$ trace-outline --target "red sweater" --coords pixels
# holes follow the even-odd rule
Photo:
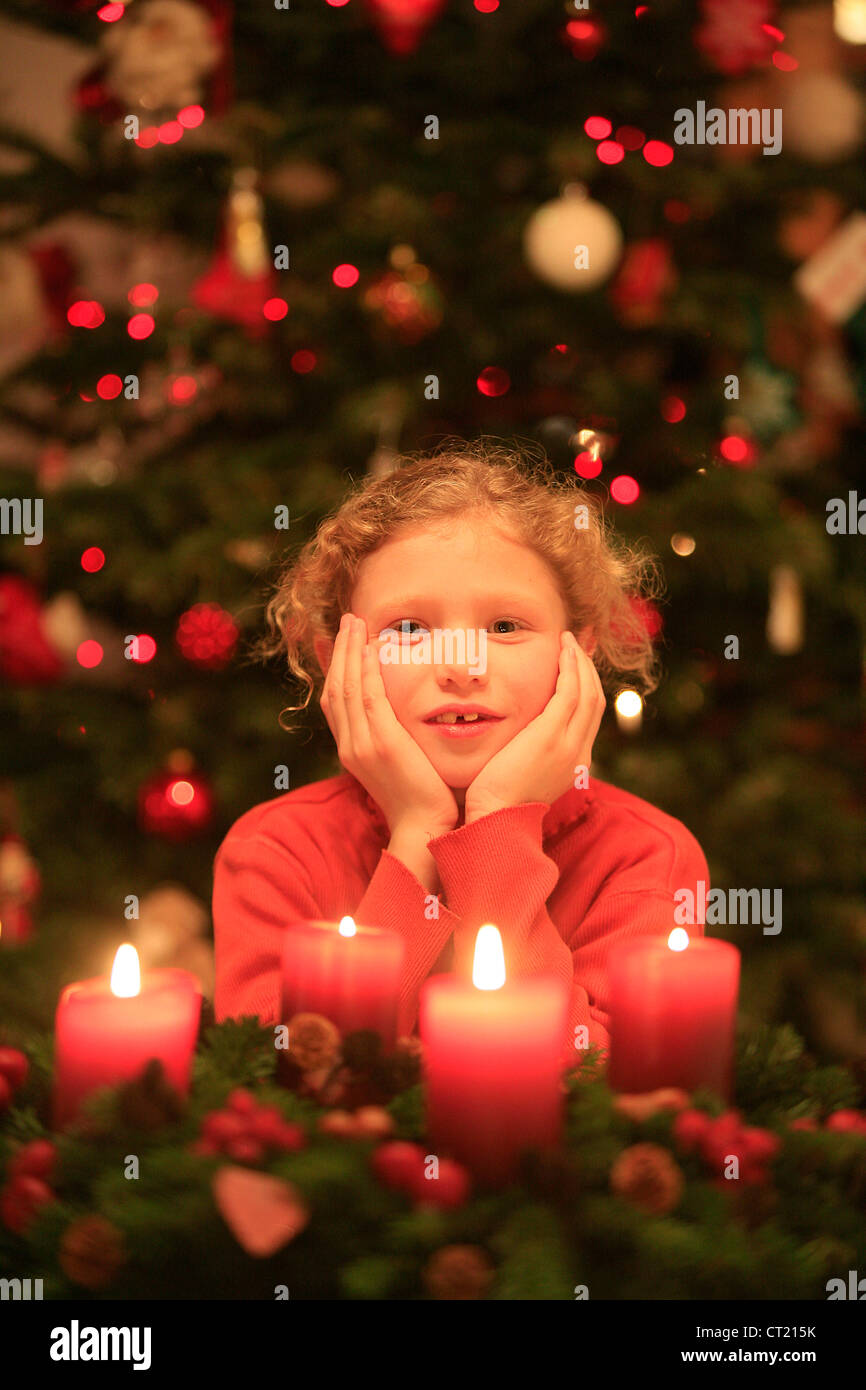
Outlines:
[[[216,976],[215,1019],[256,1014],[263,1024],[281,1022],[280,956],[284,925],[293,918],[335,921],[350,914],[359,925],[382,926],[401,934],[407,946],[397,1031],[408,1035],[416,1026],[420,986],[428,975],[455,968],[470,977],[476,930],[489,921],[502,932],[507,971],[513,976],[550,972],[568,983],[571,1003],[563,1061],[575,1065],[575,1027],[587,1025],[589,1042],[609,1047],[608,950],[616,940],[641,935],[667,935],[675,924],[674,892],[710,882],[701,847],[683,824],[640,798],[591,777],[587,789],[570,790],[551,805],[535,802],[502,809],[429,841],[441,884],[438,919],[431,916],[429,890],[385,847],[391,837],[381,810],[355,778],[346,773],[289,792],[251,808],[230,828],[215,857],[213,903]]]

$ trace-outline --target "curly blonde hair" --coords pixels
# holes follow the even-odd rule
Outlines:
[[[264,611],[268,632],[253,645],[251,658],[264,661],[285,654],[290,674],[306,688],[303,700],[281,712],[304,710],[325,682],[312,645],[317,638],[334,640],[350,598],[361,561],[400,532],[457,516],[487,518],[503,523],[547,562],[557,580],[573,631],[589,626],[595,636],[594,662],[603,683],[621,675],[647,695],[659,685],[658,660],[636,599],[648,601],[660,596],[663,586],[657,563],[643,548],[614,537],[600,498],[587,492],[577,478],[555,472],[541,445],[521,440],[516,448],[487,437],[466,441],[449,437],[432,450],[402,455],[393,471],[356,482],[336,512],[322,521],[315,534],[283,566]],[[586,507],[581,528],[576,528],[576,505]]]

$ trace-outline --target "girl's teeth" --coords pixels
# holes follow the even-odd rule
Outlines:
[[[441,722],[451,724],[457,722],[459,716],[455,713],[445,713],[437,717],[437,722]],[[474,714],[465,714],[459,717],[465,721],[471,722],[478,719],[480,715]]]

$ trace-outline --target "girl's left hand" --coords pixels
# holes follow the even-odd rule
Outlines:
[[[594,665],[570,631],[561,633],[561,647],[556,688],[544,710],[492,757],[466,791],[465,823],[504,807],[537,801],[550,804],[574,785],[575,771],[581,765],[590,768],[592,748],[606,705],[601,683]]]

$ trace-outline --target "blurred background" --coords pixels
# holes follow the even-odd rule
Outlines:
[[[782,889],[784,928],[710,926],[743,950],[742,1013],[795,1025],[815,1054],[866,1068],[866,916],[864,830],[866,263],[864,152],[866,0],[778,7],[772,0],[566,4],[552,0],[300,0],[232,6],[227,0],[5,0],[0,7],[0,488],[5,504],[0,549],[0,1012],[10,1039],[50,1025],[61,985],[107,971],[120,940],[136,940],[144,965],[184,965],[212,989],[212,857],[230,824],[251,805],[340,770],[325,720],[313,710],[295,735],[280,729],[279,711],[299,698],[281,667],[251,661],[275,567],[340,501],[349,482],[449,435],[540,441],[557,468],[604,496],[617,531],[649,541],[666,574],[666,599],[641,610],[664,659],[664,683],[643,705],[610,689],[592,772],[679,816],[704,846],[714,887]],[[676,111],[745,108],[781,113],[782,150],[764,154],[761,143],[678,143]],[[43,499],[43,537],[27,544],[25,499]]]

